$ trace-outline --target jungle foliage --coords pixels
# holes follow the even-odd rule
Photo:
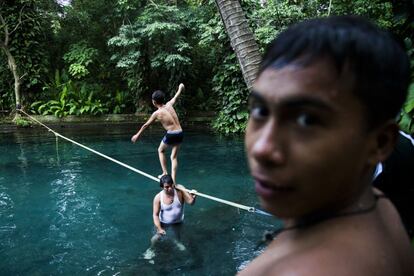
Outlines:
[[[243,133],[248,116],[246,104],[248,92],[241,73],[237,59],[231,47],[217,7],[214,0],[154,0],[96,0],[92,1],[72,0],[69,5],[61,5],[62,1],[44,0],[15,0],[0,2],[0,13],[11,28],[21,21],[20,26],[11,34],[10,51],[14,56],[22,81],[21,89],[24,107],[35,114],[51,114],[61,117],[67,115],[150,112],[150,95],[153,90],[162,89],[170,96],[174,94],[180,81],[187,87],[178,104],[178,110],[184,116],[194,111],[213,111],[217,114],[212,127],[222,133]],[[262,53],[268,43],[281,31],[289,25],[302,19],[338,14],[356,14],[368,17],[384,28],[393,31],[400,40],[404,41],[414,69],[414,9],[412,1],[378,0],[310,0],[239,0]],[[14,110],[13,77],[8,67],[6,56],[2,50],[0,57],[0,111]],[[414,83],[410,88],[410,95],[401,114],[401,126],[406,132],[414,133]],[[0,40],[5,30],[0,27]]]

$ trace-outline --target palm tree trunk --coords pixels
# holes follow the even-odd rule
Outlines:
[[[260,64],[261,58],[260,51],[253,34],[249,28],[246,17],[238,0],[215,0],[217,6],[229,37],[231,45],[237,56],[242,72],[244,79],[249,90],[250,90],[255,79]]]

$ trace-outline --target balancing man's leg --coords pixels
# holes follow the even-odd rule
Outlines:
[[[178,165],[178,154],[180,146],[179,143],[178,145],[174,145],[172,148],[171,157],[170,155],[171,161],[171,175],[174,182],[175,184],[176,182],[176,176]]]
[[[160,176],[168,174],[167,167],[167,160],[165,156],[165,152],[168,146],[168,145],[164,143],[161,141],[160,145],[158,149],[158,153],[161,166],[162,170],[162,175]]]

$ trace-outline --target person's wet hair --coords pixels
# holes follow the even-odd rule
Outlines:
[[[409,59],[400,45],[386,32],[381,30],[373,24],[363,18],[355,16],[338,16],[319,19],[307,20],[292,26],[283,32],[269,45],[261,64],[259,71],[259,75],[268,68],[280,69],[287,65],[308,66],[320,59],[327,58],[336,66],[338,77],[342,74],[348,74],[353,80],[351,87],[352,91],[366,108],[368,127],[375,127],[389,119],[396,118],[406,98],[410,77],[410,70]]]
[[[165,94],[164,92],[160,90],[157,90],[152,93],[152,100],[153,100],[158,104],[164,104],[165,102]]]
[[[170,185],[174,184],[174,182],[171,176],[172,175],[166,174],[168,175],[163,175],[160,179],[160,187],[164,187],[164,184],[170,184]]]

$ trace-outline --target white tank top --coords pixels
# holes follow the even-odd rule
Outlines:
[[[160,192],[160,204],[161,210],[159,216],[161,222],[167,224],[171,224],[180,223],[183,221],[184,217],[184,207],[181,203],[178,197],[177,191],[174,188],[174,198],[172,203],[168,205],[164,203],[164,200],[165,192],[163,191]]]

